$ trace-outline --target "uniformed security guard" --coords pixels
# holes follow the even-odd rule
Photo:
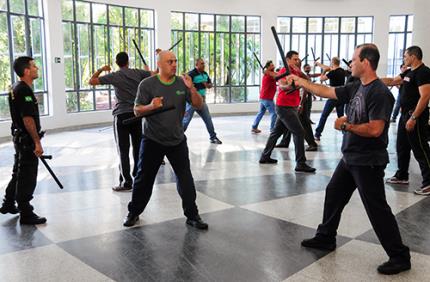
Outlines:
[[[43,150],[41,143],[41,130],[38,106],[37,100],[31,87],[35,79],[38,78],[38,69],[32,57],[23,56],[17,58],[14,62],[13,66],[15,73],[19,76],[19,81],[14,84],[9,94],[9,104],[12,122],[11,128],[15,150],[15,154],[12,178],[7,186],[4,201],[2,206],[0,212],[4,214],[8,213],[15,214],[20,213],[20,223],[33,225],[36,224],[42,224],[46,222],[46,218],[40,217],[33,212],[33,208],[30,202],[33,196],[37,181],[38,165],[38,157],[42,156]],[[18,207],[14,204],[16,200]]]

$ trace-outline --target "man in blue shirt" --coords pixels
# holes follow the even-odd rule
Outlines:
[[[207,105],[205,102],[206,89],[209,89],[213,87],[213,85],[209,76],[205,70],[205,61],[201,58],[196,59],[196,67],[191,71],[188,74],[191,78],[197,91],[203,98],[204,104],[201,109],[196,109],[191,105],[187,102],[186,109],[183,121],[184,132],[190,123],[195,111],[200,115],[204,122],[210,136],[210,142],[214,144],[222,144],[222,142],[218,139],[216,134],[214,128],[210,113]]]

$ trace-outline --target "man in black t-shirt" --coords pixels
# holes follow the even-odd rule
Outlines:
[[[318,62],[314,63],[323,69],[323,73],[320,78],[321,81],[329,80],[329,85],[332,87],[344,86],[345,82],[346,73],[344,69],[340,67],[340,61],[338,57],[333,57],[331,61],[331,66],[326,66]],[[338,117],[344,116],[344,104],[340,104],[338,100],[328,99],[325,104],[319,121],[318,125],[315,130],[315,139],[319,140],[324,129],[324,127],[328,117],[335,107]]]
[[[32,57],[19,57],[14,62],[13,68],[19,79],[13,86],[9,94],[9,106],[11,115],[12,123],[11,127],[15,152],[14,164],[13,168],[12,177],[6,189],[4,201],[2,206],[0,212],[4,214],[9,213],[13,214],[20,213],[20,223],[33,225],[36,224],[42,224],[46,222],[46,218],[40,217],[33,212],[33,208],[30,203],[37,183],[38,161],[38,157],[42,156],[43,150],[40,139],[41,133],[38,104],[32,89],[33,80],[38,78],[38,69]],[[18,205],[18,209],[15,205],[16,201]]]
[[[429,111],[428,106],[430,98],[430,69],[422,61],[423,54],[421,48],[417,46],[412,46],[407,48],[404,54],[404,64],[411,69],[404,72],[400,75],[393,79],[383,79],[387,85],[397,85],[402,84],[399,95],[401,111],[401,116],[398,126],[396,147],[398,158],[398,169],[395,175],[387,180],[387,183],[398,184],[408,184],[410,155],[411,149],[419,164],[423,180],[421,188],[414,190],[415,193],[421,195],[430,195],[430,149],[427,140],[427,130],[429,118]]]
[[[395,274],[411,268],[409,248],[403,244],[396,220],[386,200],[384,182],[384,170],[389,160],[387,151],[390,116],[394,103],[394,97],[388,89],[376,75],[376,71],[380,55],[375,44],[364,44],[357,47],[354,52],[352,66],[352,75],[360,78],[360,81],[335,88],[312,83],[307,80],[292,75],[287,78],[290,82],[295,80],[296,86],[301,86],[316,95],[349,104],[347,116],[340,117],[335,122],[335,128],[344,132],[342,147],[343,157],[339,163],[326,189],[323,217],[323,221],[318,227],[316,237],[302,241],[302,246],[333,251],[336,247],[336,235],[342,212],[357,187],[373,229],[389,257],[388,261],[378,267],[378,272],[385,274]]]

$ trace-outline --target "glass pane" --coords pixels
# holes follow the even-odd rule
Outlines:
[[[198,14],[194,14],[186,13],[185,16],[185,29],[188,30],[198,30]]]
[[[178,13],[172,12],[171,15],[171,28],[174,29],[183,29],[183,13]]]
[[[215,88],[210,88],[212,89],[207,89],[206,93],[206,97],[205,102],[208,104],[213,104],[215,101]]]
[[[8,99],[8,95],[0,95],[0,121],[7,120],[8,120],[12,117],[10,117],[10,113]]]
[[[17,57],[23,55],[27,55],[26,48],[25,27],[25,25],[24,16],[12,16],[11,18],[12,22],[13,36],[13,49],[14,57]]]
[[[340,58],[345,58],[345,59],[349,58],[353,58],[352,57],[355,47],[355,41],[354,43],[355,37],[352,33],[351,35],[341,35],[340,40]]]
[[[290,33],[290,18],[288,17],[278,17],[277,20],[278,32],[283,33]]]
[[[7,9],[7,4],[6,0],[0,0],[0,10],[6,11]]]
[[[141,30],[140,35],[140,49],[145,59],[149,65],[153,69],[155,69],[154,58],[154,31],[152,30]],[[143,66],[142,61],[141,63],[139,58],[139,67]]]
[[[246,102],[255,102],[259,101],[259,87],[247,87],[247,97]]]
[[[339,18],[325,18],[324,32],[327,33],[337,33],[339,30]]]
[[[207,71],[209,75],[212,79],[214,76],[215,67],[214,54],[214,35],[215,34],[206,32],[204,33],[200,33],[201,46],[200,55],[205,61],[206,65],[206,73]]]
[[[109,63],[107,59],[108,54],[107,51],[108,51],[107,46],[107,28],[104,26],[93,26],[93,34],[94,40],[93,44],[94,52],[95,69],[97,69]]]
[[[195,67],[195,58],[196,60],[199,56],[199,52],[198,47],[199,36],[198,32],[186,32],[185,35],[185,47],[186,45],[185,54],[185,71],[187,72],[191,70]]]
[[[260,18],[258,17],[247,17],[247,32],[260,32]]]
[[[355,32],[355,18],[341,18],[341,32],[344,33],[348,33]]]
[[[73,1],[71,0],[63,0],[62,3],[62,16],[63,20],[73,20]]]
[[[110,109],[109,92],[110,91],[106,90],[104,91],[96,91],[95,94],[96,106],[96,110],[106,110]]]
[[[90,111],[94,110],[94,101],[93,92],[80,92],[79,103],[80,107],[80,111]]]
[[[78,53],[79,73],[80,75],[79,80],[80,84],[80,88],[90,88],[88,82],[92,74],[91,60],[90,49],[90,40],[89,25],[83,24],[77,24],[78,42]]]
[[[136,27],[139,25],[139,13],[138,9],[130,8],[125,8],[125,23],[127,26],[131,26]]]
[[[74,69],[74,63],[73,57],[74,59],[73,52],[74,54],[73,45],[73,24],[71,23],[63,23],[63,27],[64,49],[64,61],[65,81],[66,89],[75,89],[75,85],[74,81],[75,79],[74,74],[75,76]]]
[[[229,88],[227,87],[218,87],[216,88],[215,99],[215,103],[228,103],[230,99],[229,98]]]
[[[259,65],[253,54],[254,52],[261,61],[260,48],[260,35],[248,35],[247,40],[248,40],[246,45],[247,47],[247,78],[246,83],[249,85],[259,85],[260,83],[260,76],[261,70]],[[266,62],[260,62],[264,65],[265,63]]]
[[[227,32],[229,31],[229,16],[216,16],[216,31],[220,31]]]
[[[130,67],[135,68],[140,64],[141,59],[139,58],[139,54],[132,41],[134,39],[137,43],[139,42],[138,29],[136,28],[128,28],[124,31],[126,31],[125,39],[126,43],[126,48],[124,51],[128,53],[129,57]],[[145,60],[146,62],[146,58],[144,56]]]
[[[338,35],[332,34],[330,35],[325,35],[324,38],[324,48],[323,52],[326,53],[334,55],[332,56],[337,56],[338,54]],[[352,59],[350,58],[344,58],[347,60]],[[318,56],[320,56],[319,54]]]
[[[154,27],[154,13],[152,10],[148,10],[140,9],[140,17],[141,15],[140,21],[141,21],[140,25],[141,27],[152,28]]]
[[[243,87],[233,87],[231,90],[231,103],[244,102],[245,102],[245,88]]]
[[[36,56],[41,56],[42,54],[42,43],[43,45],[42,35],[41,20],[32,18],[30,20],[30,26],[31,34],[30,32],[31,41],[31,45],[33,54],[31,55]]]
[[[110,49],[111,47],[110,54],[110,55],[113,59],[116,55],[116,54],[122,51],[122,41],[123,43],[122,36],[122,28],[114,27],[110,27]],[[117,68],[116,64],[112,64],[114,70],[117,70]]]
[[[109,20],[110,24],[119,25],[123,25],[123,19],[122,8],[117,6],[110,6],[108,7],[109,11]]]
[[[322,18],[309,18],[309,23],[308,31],[311,33],[321,33],[322,31]]]
[[[11,81],[10,63],[9,50],[8,30],[7,23],[7,17],[5,13],[0,13],[0,92],[8,92]],[[0,106],[0,116],[2,115],[1,112],[2,112],[1,105]]]
[[[407,31],[411,32],[413,31],[414,17],[413,15],[410,15],[408,18]]]
[[[293,18],[292,21],[293,33],[302,33],[306,32],[306,18]]]
[[[245,85],[245,66],[246,68],[245,61],[246,61],[245,54],[245,34],[231,34],[231,52],[230,56],[231,62],[231,85]],[[253,54],[248,54],[251,55]]]
[[[178,61],[177,66],[177,73],[179,74],[185,72],[184,61],[184,40],[181,40],[179,44],[175,46],[173,50],[172,50],[176,55]],[[171,34],[171,43],[172,45],[179,41],[182,37],[184,33],[177,31],[172,31]]]
[[[25,14],[25,4],[24,0],[9,0],[10,10],[11,12]]]
[[[77,21],[86,22],[90,22],[90,3],[77,1],[75,2],[76,14],[76,19]]]
[[[389,31],[392,32],[400,32],[404,31],[405,27],[406,16],[390,16],[390,24]]]
[[[92,4],[93,19],[93,23],[106,24],[107,22],[107,5],[103,4],[94,4],[96,3]]]
[[[213,31],[214,29],[214,16],[212,15],[201,15],[201,25],[200,29],[203,31]]]
[[[27,0],[28,11],[29,15],[35,16],[39,16],[42,17],[43,15],[42,9],[42,5],[41,0]]]
[[[373,30],[373,17],[359,17],[358,20],[358,32],[372,32]]]
[[[79,111],[78,110],[78,104],[77,97],[77,93],[73,92],[67,92],[66,95],[66,108],[68,113],[75,112]]]
[[[48,115],[47,99],[47,95],[46,95],[43,93],[36,93],[35,96],[38,102],[38,106],[40,115]]]
[[[245,30],[245,17],[241,16],[232,16],[231,18],[232,22],[232,26],[231,31],[234,32],[244,32]]]
[[[230,42],[228,34],[222,33],[218,33],[216,36],[216,85],[227,85],[231,84],[231,79],[229,63],[229,54]]]

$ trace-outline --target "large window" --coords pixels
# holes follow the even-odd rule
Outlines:
[[[145,9],[102,4],[90,2],[73,0],[63,0],[62,5],[64,48],[65,80],[67,96],[67,112],[75,112],[111,109],[115,98],[112,87],[103,85],[95,87],[90,86],[88,82],[92,74],[100,67],[107,64],[117,70],[115,63],[115,57],[118,52],[124,51],[129,54],[130,62],[130,67],[142,68],[143,64],[133,44],[132,39],[136,41],[149,67],[154,68],[154,11]]]
[[[311,48],[314,49],[316,57],[320,57],[320,62],[329,66],[329,57],[337,56],[341,59],[351,60],[355,46],[364,43],[369,43],[373,41],[373,17],[278,17],[277,22],[277,28],[281,42],[285,51],[292,50],[298,51],[302,58],[309,55],[306,59],[305,63],[313,63]],[[278,65],[282,64],[278,53],[277,59]]]
[[[178,56],[178,73],[188,72],[195,67],[195,59],[202,57],[206,63],[206,70],[214,83],[214,88],[207,92],[206,101],[210,103],[228,103],[258,101],[260,78],[261,71],[253,53],[260,57],[260,42],[261,38],[260,23],[260,17],[254,16],[218,15],[176,12],[171,12],[171,39],[172,45],[182,38],[182,40],[173,50]]]
[[[34,81],[34,89],[35,95],[38,100],[40,115],[48,115],[48,98],[46,85],[44,23],[42,0],[0,0],[0,121],[5,120],[10,118],[8,99],[8,93],[11,85],[17,81],[17,77],[14,72],[12,67],[13,61],[16,57],[23,56],[32,56],[39,68],[39,78]]]
[[[412,40],[413,20],[413,15],[405,15],[401,16],[390,16],[389,37],[388,60],[387,76],[396,76],[400,71],[400,66],[403,61],[403,55],[404,51],[407,47],[411,45]]]

